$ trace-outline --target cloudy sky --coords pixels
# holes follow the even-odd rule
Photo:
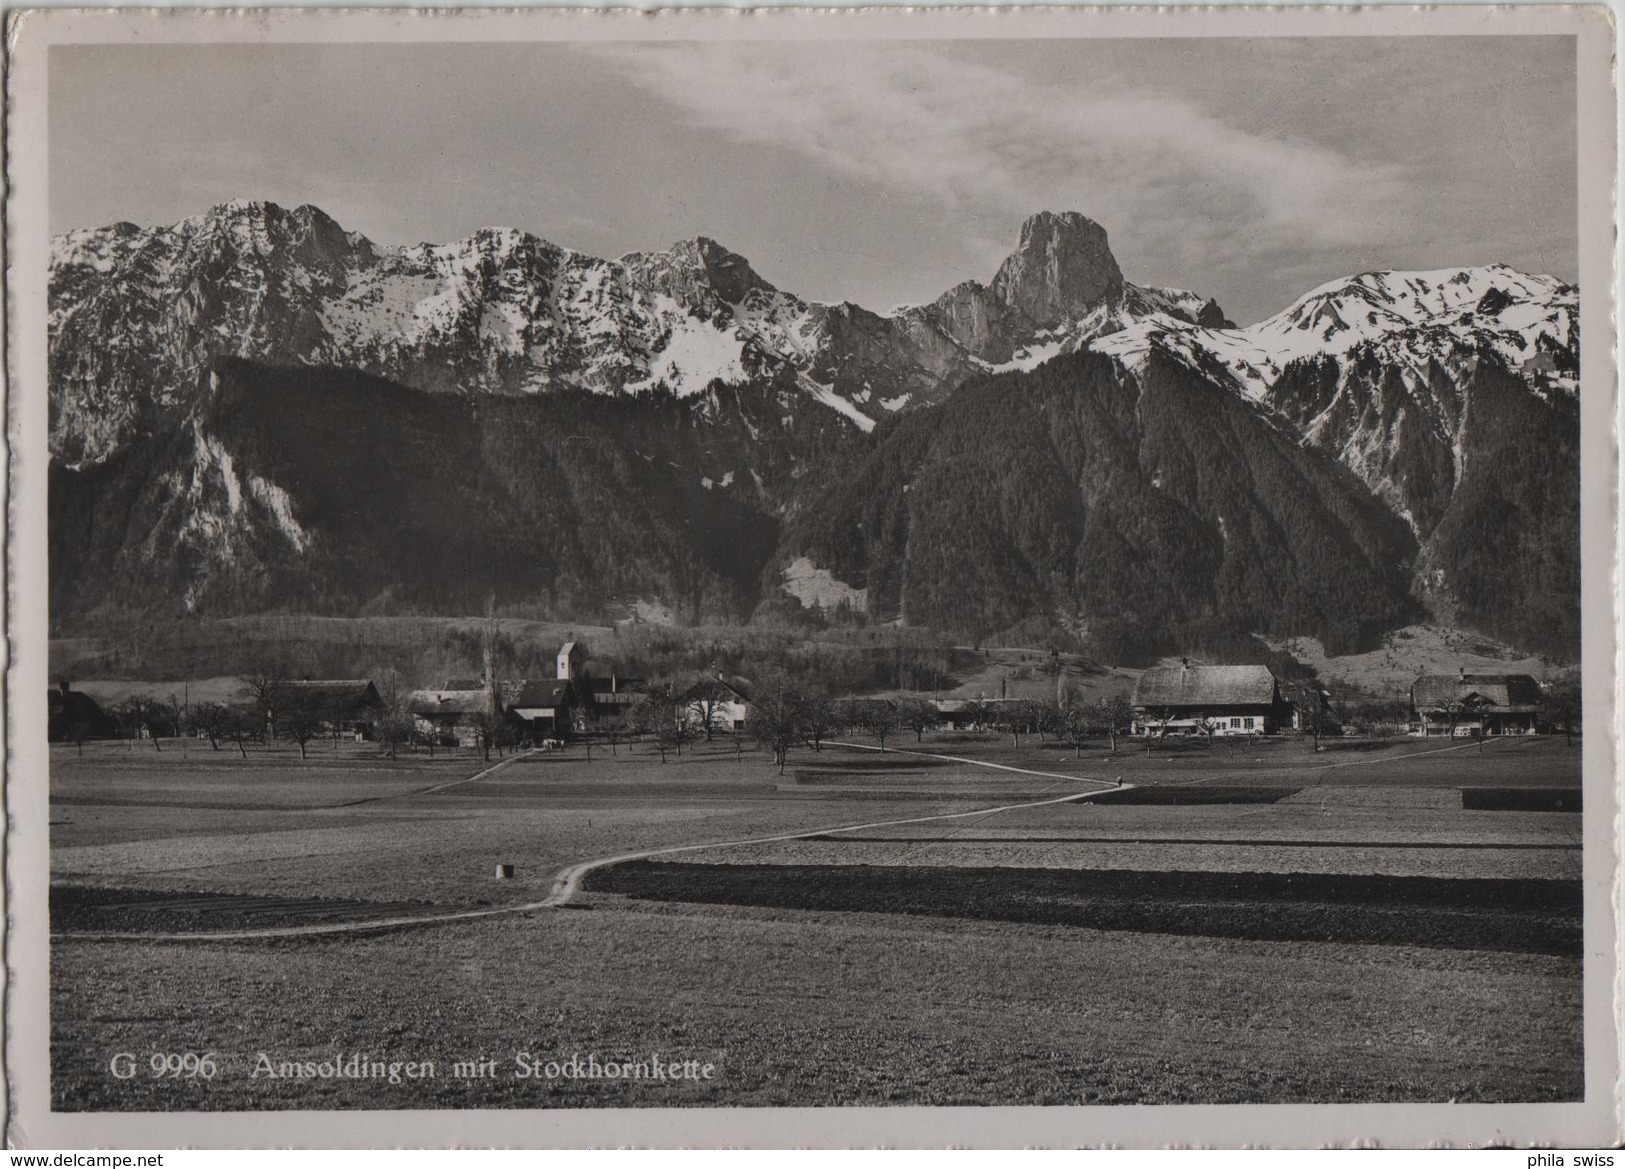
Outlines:
[[[705,234],[744,254],[770,282],[816,300],[849,299],[878,310],[929,299],[963,278],[989,279],[1031,212],[1076,209],[1104,224],[1129,279],[1213,294],[1243,324],[1280,309],[1316,284],[1354,271],[1499,262],[1576,278],[1575,66],[1573,38],[1406,38],[988,41],[54,47],[50,59],[51,231],[120,221],[167,224],[235,196],[314,204],[381,243],[445,242],[487,225],[515,226],[587,253],[612,256]]]

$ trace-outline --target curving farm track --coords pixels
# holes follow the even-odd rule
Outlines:
[[[209,942],[291,939],[383,931],[407,927],[443,924],[529,913],[566,906],[580,890],[582,881],[591,871],[615,864],[689,852],[783,842],[831,834],[995,815],[1000,813],[1083,800],[1103,790],[1121,790],[1131,786],[1100,779],[1023,769],[1006,765],[914,751],[901,751],[892,753],[922,755],[1009,772],[1059,780],[1099,785],[1097,791],[1076,792],[1054,798],[993,806],[967,811],[816,828],[792,833],[647,849],[577,862],[557,872],[547,899],[515,905],[333,923],[203,932],[53,932],[52,941],[116,941]],[[464,779],[406,795],[428,794],[481,779],[514,760],[509,760]],[[879,750],[856,744],[841,744],[863,750]]]

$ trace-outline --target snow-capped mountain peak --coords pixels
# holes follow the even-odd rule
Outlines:
[[[1213,300],[1185,290],[1136,285],[1123,276],[1102,226],[1076,212],[1040,212],[1023,223],[1016,248],[986,284],[964,280],[932,302],[880,315],[849,303],[819,305],[774,287],[738,254],[704,235],[610,261],[575,252],[522,230],[491,226],[452,243],[384,247],[342,227],[317,207],[237,199],[168,227],[111,226],[70,232],[53,240],[50,320],[53,452],[68,463],[99,462],[131,436],[191,409],[209,364],[219,356],[353,368],[425,390],[523,395],[569,388],[603,394],[667,391],[696,398],[716,383],[770,382],[782,393],[819,404],[864,431],[896,410],[933,404],[968,377],[1032,366],[1088,346],[1138,368],[1154,350],[1187,361],[1262,404],[1288,365],[1376,346],[1386,359],[1415,371],[1493,351],[1544,391],[1573,392],[1577,290],[1550,277],[1525,275],[1502,265],[1427,272],[1379,272],[1328,282],[1267,321],[1237,330]]]
[[[1371,346],[1403,367],[1424,371],[1430,361],[1446,365],[1471,358],[1484,348],[1499,355],[1510,368],[1536,374],[1541,386],[1572,394],[1576,389],[1578,290],[1550,276],[1523,274],[1502,263],[1486,266],[1415,272],[1372,272],[1330,282],[1311,291],[1280,313],[1245,328],[1214,328],[1150,317],[1090,344],[1137,366],[1154,350],[1209,367],[1216,361],[1245,395],[1262,401],[1289,363],[1343,355]]]

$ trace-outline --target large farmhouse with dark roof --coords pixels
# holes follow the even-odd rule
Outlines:
[[[1151,667],[1142,673],[1133,693],[1134,719],[1132,732],[1141,735],[1183,734],[1196,733],[1226,736],[1272,734],[1294,724],[1292,708],[1282,697],[1278,681],[1267,667],[1260,665],[1192,665],[1187,662],[1179,665]]]
[[[316,680],[288,680],[279,684],[278,705],[285,706],[290,703],[304,704],[317,715],[328,732],[353,736],[358,741],[370,738],[374,720],[384,704],[374,683],[369,679],[332,679]]]
[[[63,679],[48,690],[48,739],[53,742],[74,739],[110,737],[116,733],[117,723],[92,697],[80,691],[73,690],[67,680]]]
[[[574,715],[577,705],[573,682],[567,678],[524,682],[509,706],[509,716],[523,721],[535,742],[551,738],[563,738],[575,729]]]
[[[1469,674],[1460,669],[1456,675],[1426,675],[1418,677],[1411,686],[1413,733],[1426,737],[1439,736],[1467,737],[1535,734],[1544,694],[1535,678],[1526,674]]]

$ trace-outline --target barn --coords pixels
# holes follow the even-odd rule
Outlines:
[[[66,740],[111,737],[117,733],[117,724],[90,695],[72,689],[69,682],[64,679],[48,690],[48,740],[54,742]]]
[[[1144,671],[1137,682],[1132,699],[1134,714],[1132,733],[1139,735],[1190,734],[1194,733],[1233,736],[1272,734],[1293,725],[1292,707],[1283,699],[1278,681],[1266,665],[1194,665],[1186,661],[1179,665],[1157,666]]]
[[[437,743],[454,743],[463,747],[479,746],[482,722],[492,709],[492,696],[489,689],[469,684],[473,680],[455,680],[460,684],[454,689],[450,683],[442,689],[414,691],[408,698],[407,708],[418,734]]]
[[[1539,682],[1528,674],[1468,674],[1461,668],[1456,675],[1422,675],[1411,685],[1412,733],[1424,737],[1466,737],[1536,734],[1543,695]]]
[[[624,716],[644,698],[648,683],[642,678],[622,678],[611,672],[610,678],[575,678],[576,693],[582,704],[590,709],[595,718],[614,719]]]
[[[540,742],[546,739],[561,739],[577,729],[575,715],[578,706],[572,681],[567,678],[524,682],[509,704],[510,716],[522,721],[534,742]]]
[[[285,681],[279,684],[278,704],[297,703],[316,713],[328,733],[351,736],[357,741],[370,739],[374,722],[384,705],[376,687],[370,679],[334,679],[316,680],[305,679]]]

